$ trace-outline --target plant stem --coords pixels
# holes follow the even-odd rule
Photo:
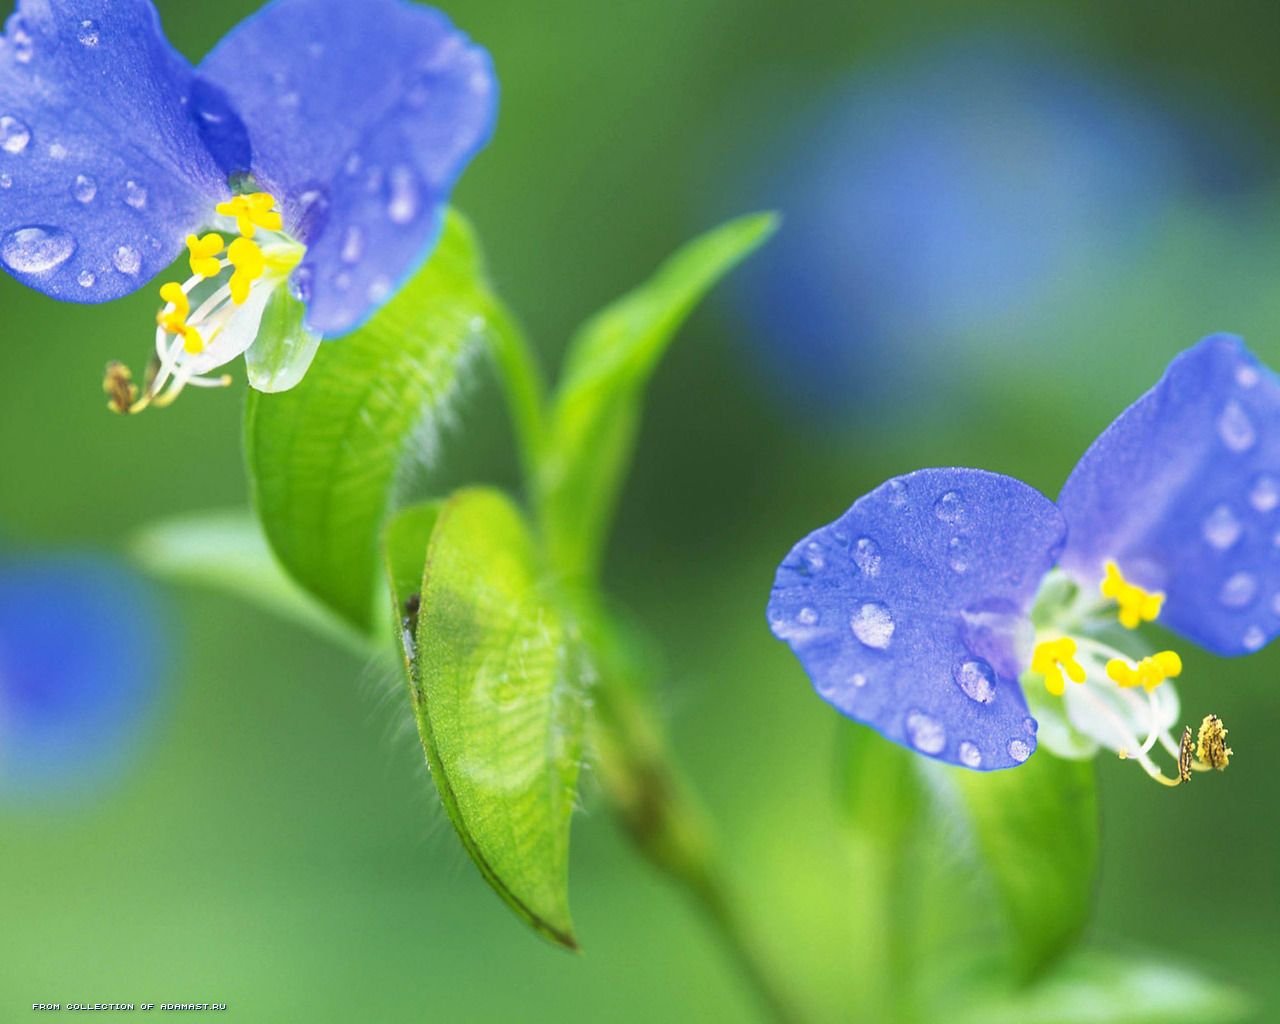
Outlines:
[[[547,449],[546,402],[546,387],[537,358],[520,326],[499,299],[492,296],[488,313],[490,328],[491,352],[505,396],[529,493],[536,508],[543,462]]]

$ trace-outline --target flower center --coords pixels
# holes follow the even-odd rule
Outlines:
[[[156,318],[155,356],[150,363],[141,397],[128,368],[117,362],[108,366],[104,387],[112,410],[122,414],[136,413],[151,405],[161,407],[171,404],[187,386],[218,387],[229,385],[230,377],[208,375],[243,352],[254,339],[267,299],[301,261],[306,248],[283,232],[282,218],[272,194],[261,192],[236,196],[215,207],[215,231],[187,237],[188,260],[192,275],[185,282],[168,282],[159,289],[164,304]],[[237,235],[228,243],[224,236]]]

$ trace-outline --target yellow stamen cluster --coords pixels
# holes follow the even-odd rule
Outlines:
[[[1125,628],[1135,629],[1143,622],[1154,621],[1160,613],[1165,596],[1162,592],[1149,592],[1125,579],[1115,561],[1107,561],[1105,565],[1105,576],[1100,586],[1102,595],[1117,602],[1119,620]]]
[[[181,285],[171,281],[160,288],[161,296],[168,306],[157,315],[157,323],[170,334],[183,339],[183,345],[186,352],[193,355],[201,353],[205,346],[204,339],[198,330],[187,323],[190,312],[190,302]]]
[[[1065,692],[1065,676],[1077,684],[1083,683],[1086,677],[1085,670],[1076,659],[1077,642],[1068,636],[1038,643],[1034,649],[1030,670],[1043,676],[1046,688],[1051,695],[1060,696]]]
[[[1106,666],[1107,675],[1122,688],[1131,688],[1141,685],[1148,693],[1170,678],[1175,678],[1181,674],[1183,664],[1178,654],[1170,649],[1142,659],[1135,666],[1122,658],[1111,659]]]
[[[216,233],[209,233],[201,237],[189,235],[186,241],[189,252],[189,265],[193,275],[208,279],[218,276],[222,268],[221,261],[217,258],[224,248],[225,244],[222,236]]]
[[[271,193],[258,193],[234,196],[231,200],[219,204],[214,208],[219,215],[235,218],[240,235],[253,240],[257,226],[276,233],[283,228],[282,215],[274,210],[275,200]]]
[[[1203,720],[1198,732],[1196,748],[1196,758],[1203,764],[1220,771],[1225,769],[1233,752],[1231,748],[1226,746],[1225,739],[1228,731],[1216,715],[1208,715]]]
[[[263,275],[265,264],[265,257],[257,243],[245,237],[240,237],[232,242],[228,249],[228,260],[235,269],[229,283],[232,300],[237,306],[242,305],[247,300],[253,282]]]

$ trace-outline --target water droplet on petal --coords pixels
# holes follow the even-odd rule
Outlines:
[[[398,165],[392,168],[389,179],[390,197],[387,210],[388,217],[394,224],[405,225],[411,223],[417,216],[421,207],[419,186],[413,169],[405,165]]]
[[[979,703],[987,704],[993,700],[995,693],[996,674],[991,666],[983,659],[971,659],[963,662],[956,667],[953,673],[954,679],[966,696]]]
[[[811,572],[818,572],[824,569],[826,564],[825,555],[821,544],[816,541],[810,541],[805,547],[803,555],[806,565]]]
[[[1262,648],[1266,642],[1266,635],[1260,627],[1255,625],[1248,628],[1242,638],[1242,643],[1246,650],[1253,652]]]
[[[1248,365],[1242,365],[1237,368],[1235,376],[1237,384],[1244,389],[1251,389],[1257,384],[1260,378],[1259,371],[1255,367]]]
[[[80,24],[78,35],[79,42],[87,48],[96,48],[100,41],[100,33],[97,25],[92,19],[84,19]]]
[[[1025,731],[1028,735],[1035,736],[1038,730],[1038,724],[1035,719],[1031,717],[1024,718],[1023,726]]]
[[[906,485],[899,480],[895,479],[890,481],[885,485],[886,497],[890,505],[900,508],[906,505],[907,501],[907,490]]]
[[[1224,407],[1217,421],[1218,433],[1223,443],[1229,450],[1239,453],[1246,451],[1252,447],[1256,439],[1256,431],[1246,412],[1238,402],[1232,399]]]
[[[805,626],[812,626],[817,624],[819,620],[819,614],[813,607],[805,606],[798,611],[796,618],[798,623]]]
[[[945,730],[939,721],[919,710],[908,711],[905,721],[905,728],[908,739],[912,746],[926,754],[938,754],[944,749],[946,742]]]
[[[93,287],[96,282],[96,275],[92,272],[88,270],[82,270],[78,275],[77,280],[81,287],[88,288]]]
[[[896,627],[891,614],[884,605],[876,602],[870,602],[862,605],[851,618],[851,628],[856,638],[867,647],[879,650],[885,650],[889,645]]]
[[[122,245],[115,250],[112,256],[112,262],[119,272],[129,275],[134,275],[139,272],[141,265],[141,256],[137,249],[127,245]]]
[[[124,202],[135,210],[144,210],[148,200],[148,192],[146,187],[133,180],[127,180],[124,187]]]
[[[1219,600],[1225,607],[1235,609],[1243,608],[1251,603],[1256,594],[1257,588],[1257,579],[1250,573],[1242,571],[1232,574],[1223,584],[1219,593]]]
[[[955,491],[948,491],[938,498],[934,507],[935,516],[943,522],[955,526],[964,520],[966,512],[961,495]]]
[[[308,264],[297,267],[290,280],[290,287],[291,293],[299,302],[309,303],[313,295],[314,283],[314,268]]]
[[[1243,526],[1227,504],[1218,504],[1202,522],[1202,535],[1211,546],[1218,550],[1226,550],[1236,543],[1242,532]]]
[[[76,178],[72,187],[72,194],[77,201],[83,204],[91,203],[97,195],[97,185],[94,179],[81,173]]]
[[[370,302],[377,303],[383,302],[391,295],[393,288],[391,280],[385,277],[378,277],[371,282],[367,290],[367,296]]]
[[[334,284],[337,289],[341,291],[346,291],[351,287],[352,281],[351,275],[346,272],[341,272],[334,277]]]
[[[359,153],[353,152],[346,157],[344,164],[345,173],[351,176],[357,175],[361,169],[363,161]]]
[[[948,545],[949,562],[951,569],[957,573],[965,573],[969,568],[969,563],[971,548],[969,541],[963,537],[957,536],[951,538]]]
[[[358,263],[364,253],[365,243],[365,237],[362,228],[357,225],[350,225],[344,233],[340,256],[344,263],[353,264]]]
[[[1011,739],[1008,744],[1007,749],[1010,756],[1015,762],[1022,763],[1029,758],[1031,751],[1030,745],[1022,739]]]
[[[47,273],[59,267],[69,259],[76,249],[76,241],[67,233],[57,228],[33,226],[11,231],[0,244],[0,259],[12,270],[19,273],[36,274]]]
[[[11,189],[13,182],[12,176],[7,173],[0,173],[0,189]]]
[[[68,150],[63,144],[56,142],[49,146],[48,152],[51,159],[59,161],[64,160],[68,155]]]
[[[851,676],[850,681],[851,685],[858,689],[865,687],[868,681],[866,675],[862,673],[855,673]]]
[[[881,552],[878,543],[870,537],[862,536],[855,541],[852,551],[852,558],[859,569],[865,576],[873,578],[879,575],[882,562]]]
[[[12,155],[20,154],[26,149],[31,140],[31,132],[27,125],[19,119],[10,115],[0,116],[0,149]]]
[[[1249,500],[1254,509],[1263,513],[1273,511],[1280,503],[1280,481],[1268,474],[1261,474],[1254,481],[1249,494]]]
[[[958,750],[959,759],[962,764],[970,768],[980,768],[982,761],[981,753],[979,749],[976,745],[969,741],[964,741],[960,743]]]
[[[5,26],[8,30],[10,42],[12,46],[15,59],[22,64],[27,64],[32,60],[34,53],[34,45],[32,37],[21,20],[21,16],[14,14],[9,20]]]

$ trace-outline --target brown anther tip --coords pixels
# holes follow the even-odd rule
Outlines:
[[[1233,752],[1231,748],[1226,746],[1225,739],[1228,731],[1217,716],[1211,714],[1204,718],[1199,729],[1195,753],[1198,761],[1220,771],[1225,769]]]
[[[103,389],[108,398],[108,408],[117,414],[128,415],[138,396],[138,390],[132,379],[131,371],[122,363],[113,361],[107,365],[103,382]]]
[[[1192,760],[1194,752],[1194,747],[1191,728],[1187,725],[1184,729],[1179,747],[1178,762],[1178,771],[1180,782],[1190,781],[1192,774]]]

